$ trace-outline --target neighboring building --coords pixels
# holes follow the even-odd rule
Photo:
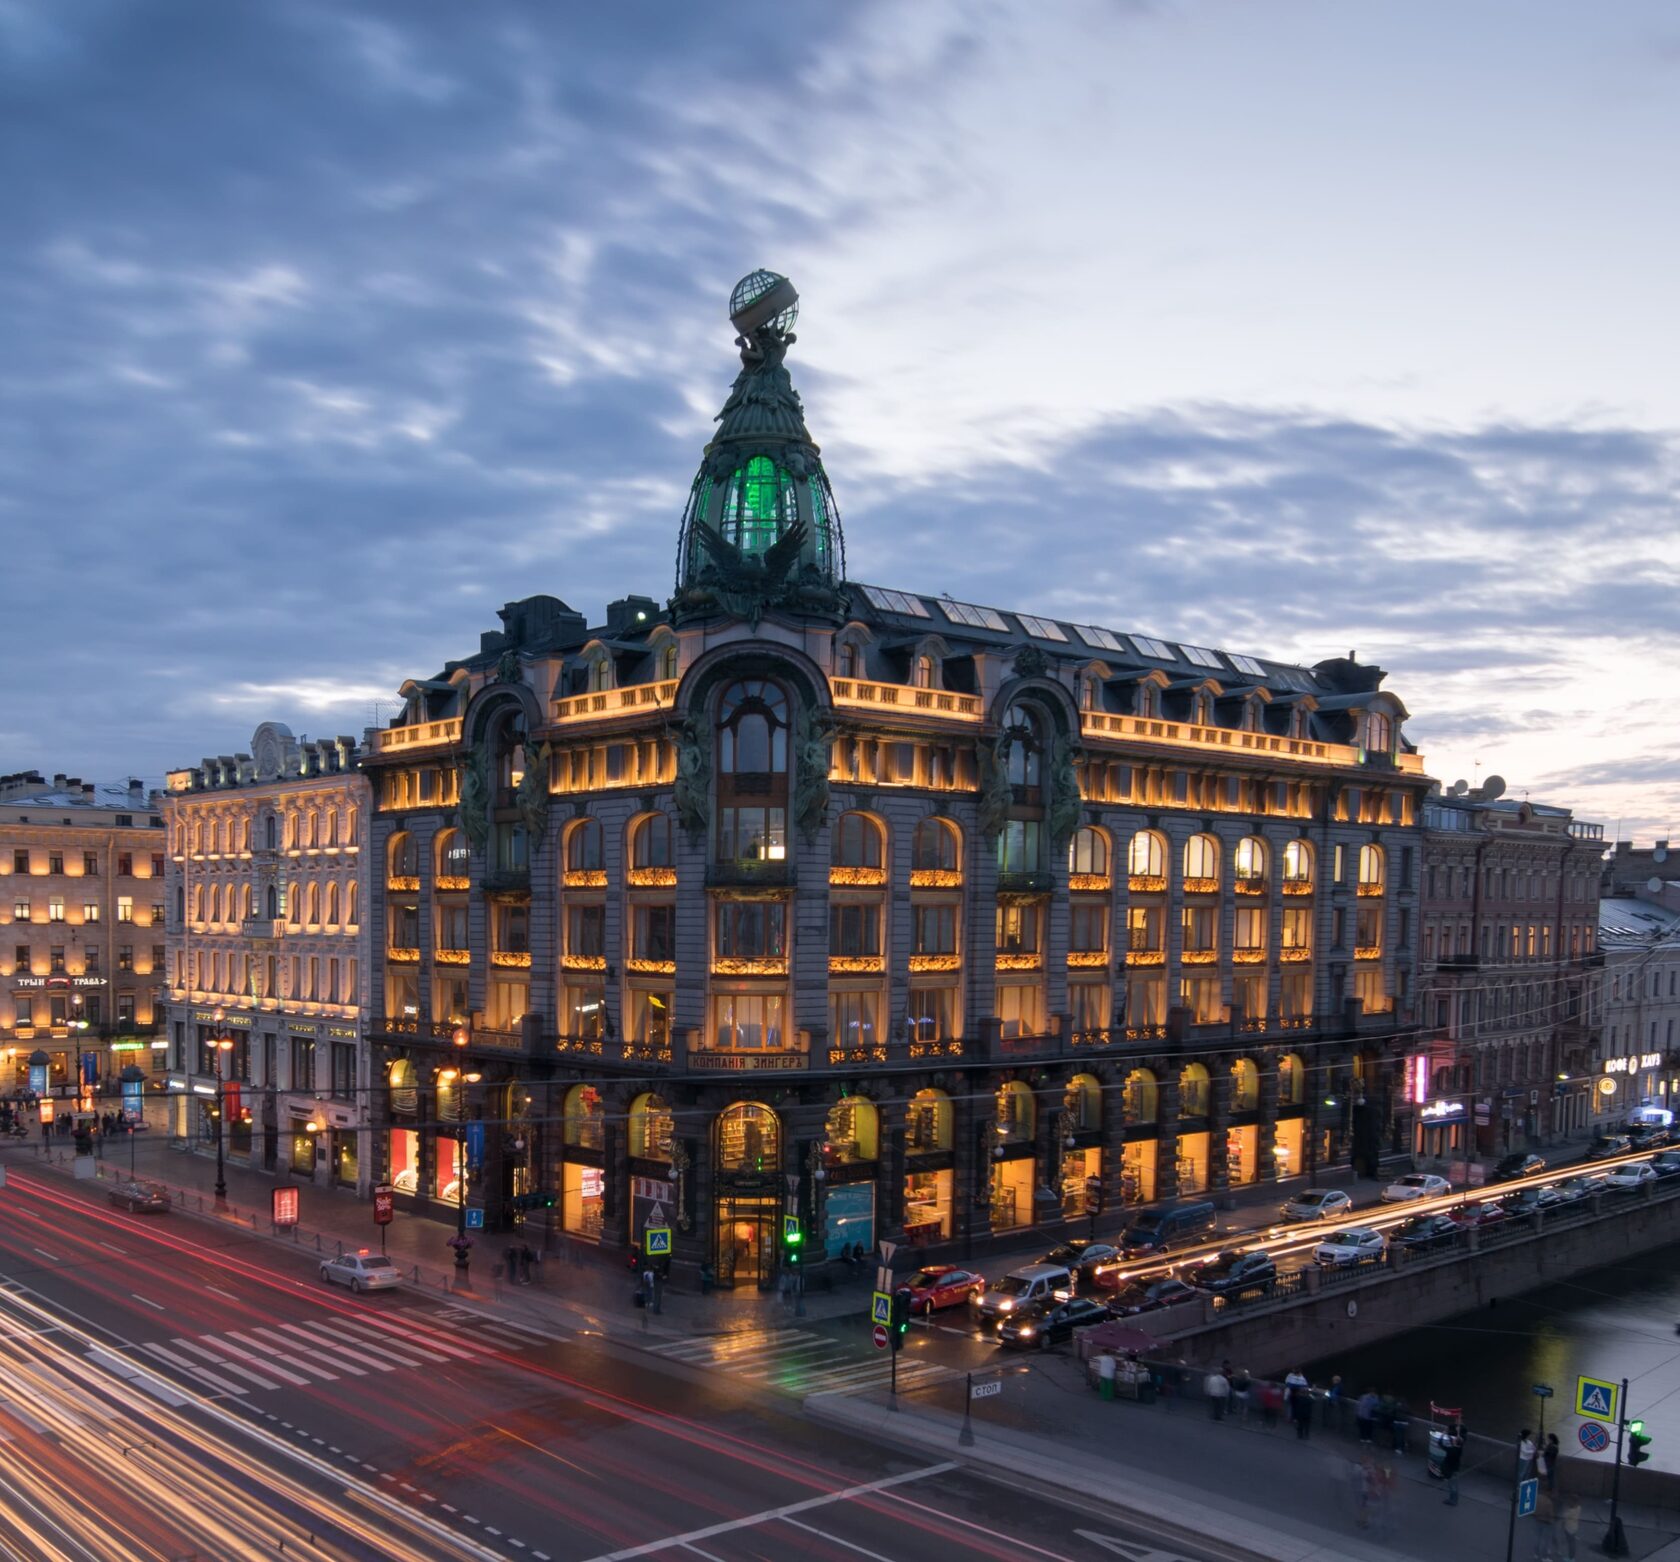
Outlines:
[[[1603,893],[1608,897],[1632,896],[1645,903],[1660,906],[1672,912],[1680,912],[1680,861],[1671,850],[1668,840],[1657,840],[1650,848],[1635,848],[1631,842],[1617,841],[1603,866]]]
[[[170,863],[167,1003],[174,1133],[202,1145],[214,1142],[219,1101],[225,1103],[225,1152],[256,1167],[365,1191],[370,1187],[367,1133],[369,1095],[361,1023],[366,1006],[363,925],[369,807],[353,739],[299,740],[283,724],[265,723],[254,733],[251,755],[222,756],[169,775],[164,805]]]
[[[631,595],[594,625],[554,596],[509,603],[475,654],[402,687],[402,714],[372,738],[371,1038],[381,1121],[374,1154],[404,1206],[452,1219],[463,1195],[494,1230],[554,1196],[553,1224],[620,1248],[669,1223],[680,1263],[710,1263],[722,1285],[772,1282],[782,1215],[801,1213],[818,1257],[884,1237],[954,1252],[1081,1215],[1093,1189],[1107,1208],[1354,1163],[1373,1173],[1390,1140],[1412,1012],[1423,765],[1401,735],[1405,708],[1352,656],[1312,668],[849,581],[835,499],[784,367],[791,286],[759,272],[731,300],[744,363],[696,478],[679,542],[678,588],[668,608]]]
[[[1567,809],[1503,799],[1503,783],[1492,778],[1479,790],[1432,796],[1424,806],[1425,845],[1422,932],[1423,1008],[1430,1039],[1414,1061],[1410,1092],[1417,1107],[1416,1151],[1427,1158],[1448,1158],[1465,1152],[1465,1125],[1474,1120],[1476,1150],[1499,1153],[1550,1135],[1581,1130],[1590,1122],[1595,1071],[1595,987],[1602,956],[1597,952],[1599,869],[1604,847],[1601,826],[1574,820]]]
[[[157,800],[137,779],[118,787],[98,787],[74,777],[30,772],[0,777],[0,1058],[0,1094],[29,1088],[31,1057],[55,1095],[83,1088],[109,1089],[127,1064],[162,1070],[163,1058],[151,1046],[164,946],[164,854]]]
[[[1680,1111],[1680,912],[1641,896],[1626,894],[1602,899],[1599,908],[1600,943],[1604,954],[1600,1079],[1594,1103],[1606,1127],[1626,1120],[1631,1110],[1645,1104]],[[1656,895],[1673,882],[1664,880]],[[1624,849],[1618,844],[1616,863]]]

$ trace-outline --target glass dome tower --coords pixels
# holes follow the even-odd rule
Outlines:
[[[804,423],[802,405],[783,364],[798,313],[798,293],[784,276],[758,269],[737,283],[729,304],[743,366],[717,420],[719,428],[705,450],[682,521],[673,612],[679,619],[719,614],[757,619],[770,608],[832,617],[844,606],[838,588],[846,573],[839,516],[818,449]]]

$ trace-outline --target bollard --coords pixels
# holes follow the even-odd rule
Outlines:
[[[315,1239],[315,1244],[318,1253],[322,1251],[322,1246],[321,1235],[317,1232]]]
[[[344,1246],[341,1239],[336,1241],[337,1255],[341,1259],[344,1255]]]

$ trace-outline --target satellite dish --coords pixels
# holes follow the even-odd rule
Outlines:
[[[1664,882],[1659,876],[1654,876],[1647,880],[1646,889],[1653,894],[1660,894],[1664,887]]]
[[[1665,862],[1668,855],[1668,847],[1666,842],[1660,842],[1654,845],[1652,853],[1653,862],[1660,863]]]
[[[1458,779],[1452,785],[1450,791],[1450,795],[1457,797],[1462,797],[1468,792],[1468,782],[1463,779]]]
[[[1490,776],[1482,783],[1481,794],[1484,800],[1495,800],[1504,795],[1506,788],[1506,781],[1500,776],[1495,774]]]

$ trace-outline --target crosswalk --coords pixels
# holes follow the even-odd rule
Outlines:
[[[892,1369],[886,1352],[871,1348],[861,1356],[856,1348],[814,1331],[789,1328],[710,1334],[651,1345],[651,1352],[686,1365],[723,1372],[799,1398],[819,1392],[855,1394],[887,1386]],[[901,1394],[962,1378],[963,1372],[904,1353],[898,1360],[897,1384]]]
[[[369,1378],[401,1370],[455,1365],[545,1342],[546,1337],[515,1324],[488,1321],[459,1309],[409,1309],[396,1309],[381,1315],[401,1326],[396,1329],[338,1313],[322,1314],[308,1321],[279,1321],[138,1344],[141,1355],[222,1395],[243,1396],[254,1392],[313,1386],[342,1379]]]

